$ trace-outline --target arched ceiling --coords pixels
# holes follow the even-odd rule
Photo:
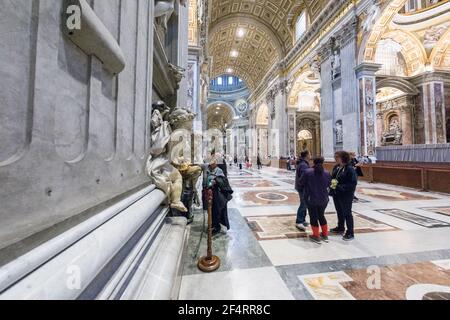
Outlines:
[[[239,17],[241,21],[248,20],[253,20],[257,21],[259,25],[264,25],[270,29],[275,36],[279,38],[279,39],[287,50],[292,46],[292,34],[287,25],[287,17],[294,4],[295,0],[212,0],[211,29],[222,20],[229,17]]]
[[[224,74],[230,73],[230,67],[232,73],[246,81],[249,88],[253,88],[257,83],[257,79],[262,79],[270,67],[281,59],[281,52],[274,42],[270,35],[260,28],[253,21],[249,21],[240,23],[233,22],[217,28],[215,32],[210,36],[210,53],[213,57],[212,77],[216,77]],[[238,29],[246,29],[244,38],[237,37]],[[237,57],[232,57],[231,51],[237,51]]]
[[[212,57],[212,78],[230,72],[246,81],[250,90],[254,89],[274,64],[282,60],[283,56],[293,47],[293,33],[292,22],[298,13],[299,8],[305,8],[311,17],[319,13],[324,6],[328,4],[328,0],[211,0],[211,12],[209,26],[209,52]]]
[[[227,105],[223,103],[216,103],[210,105],[207,110],[207,129],[224,129],[226,124],[226,128],[231,128],[233,123],[234,114],[232,110],[232,107]]]

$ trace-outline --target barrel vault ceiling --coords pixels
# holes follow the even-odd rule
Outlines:
[[[280,61],[283,57],[293,46],[293,24],[298,14],[303,10],[307,10],[311,20],[315,19],[329,0],[211,0],[211,7],[209,38],[209,51],[212,58],[212,78],[225,74],[233,74],[245,80],[250,90],[256,87],[273,65]]]

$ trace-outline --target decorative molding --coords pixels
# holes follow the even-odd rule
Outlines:
[[[354,15],[351,20],[352,21],[350,21],[344,25],[338,33],[340,40],[340,46],[341,48],[346,46],[352,42],[352,41],[356,41],[356,39],[358,31],[358,18]]]

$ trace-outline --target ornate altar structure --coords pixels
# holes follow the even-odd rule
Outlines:
[[[392,99],[381,100],[377,104],[377,121],[378,137],[380,137],[380,142],[381,146],[398,145],[404,145],[413,144],[414,138],[414,123],[413,119],[414,103],[413,97],[409,95],[403,95]]]

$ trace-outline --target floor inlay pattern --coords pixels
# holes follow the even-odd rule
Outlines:
[[[269,216],[247,217],[246,219],[249,226],[259,241],[266,240],[285,239],[302,238],[306,237],[308,233],[299,231],[295,226],[296,215],[279,215],[275,216]],[[356,213],[354,214],[355,228],[355,233],[366,233],[399,230],[396,228],[388,225],[360,214]],[[328,213],[326,216],[329,226],[333,226],[337,225],[337,217],[335,213]]]
[[[448,227],[450,226],[450,224],[442,221],[430,218],[409,212],[404,210],[398,209],[380,209],[376,211],[407,221],[427,228]]]
[[[314,299],[319,300],[407,300],[448,300],[450,291],[450,271],[443,269],[431,262],[421,262],[421,263],[382,267],[373,266],[365,269],[357,269],[328,273],[298,276],[300,280]]]
[[[295,185],[295,180],[293,179],[281,179],[280,181],[293,185]]]
[[[283,205],[299,205],[299,196],[297,192],[298,191],[247,191],[241,193],[237,195],[237,201],[243,206],[260,206]]]
[[[302,232],[295,227],[295,213],[299,204],[299,197],[295,187],[295,172],[265,167],[261,170],[241,170],[232,165],[228,171],[231,186],[234,190],[233,199],[229,204],[230,231],[219,234],[213,238],[213,253],[220,257],[222,264],[219,270],[211,274],[205,274],[199,271],[197,265],[198,256],[206,254],[206,236],[202,214],[196,214],[190,229],[187,252],[185,252],[181,291],[180,297],[193,300],[228,299],[337,299],[341,300],[382,299],[408,299],[441,300],[450,298],[450,229],[443,227],[450,227],[450,197],[432,192],[423,193],[412,189],[360,181],[356,195],[360,200],[353,205],[356,237],[354,241],[346,242],[339,236],[331,235],[329,243],[316,244],[306,239],[310,231]],[[331,198],[327,216],[329,227],[335,227],[337,218]]]
[[[434,200],[438,198],[436,198],[429,196],[420,195],[407,192],[403,192],[394,190],[390,190],[382,188],[370,188],[360,187],[356,190],[358,194],[362,194],[368,196],[382,200],[391,201],[397,201],[420,200]]]
[[[448,216],[450,216],[450,207],[429,207],[427,208],[422,208],[420,209],[432,212],[443,215]]]
[[[272,181],[266,180],[251,180],[247,179],[245,180],[241,179],[243,180],[233,180],[231,184],[233,185],[231,186],[235,188],[239,188],[268,187],[276,187],[280,185]]]

